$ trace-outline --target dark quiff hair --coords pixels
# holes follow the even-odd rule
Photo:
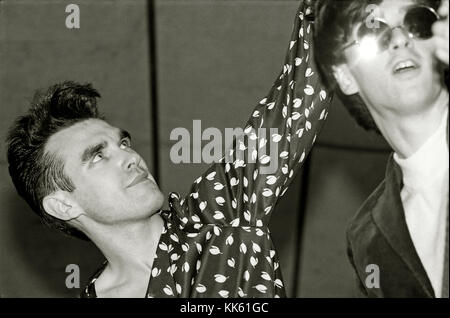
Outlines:
[[[344,54],[341,48],[351,40],[353,29],[356,24],[365,20],[371,12],[365,9],[370,5],[377,5],[381,4],[383,0],[315,0],[315,30],[314,35],[315,57],[319,70],[326,85],[329,89],[335,91],[351,115],[359,125],[367,130],[371,130],[380,133],[362,98],[357,94],[346,96],[340,89],[333,75],[332,67],[346,62]],[[441,2],[440,0],[416,0],[416,4],[426,5],[437,10]]]
[[[55,154],[45,151],[45,146],[50,137],[56,133],[79,122],[92,118],[102,118],[97,109],[97,99],[101,95],[89,84],[80,84],[69,80],[52,86],[45,92],[36,92],[27,113],[17,119],[11,129],[7,138],[7,157],[10,175],[18,193],[41,218],[44,223],[65,233],[85,240],[89,240],[84,233],[64,221],[50,215],[44,210],[42,202],[44,197],[59,189],[64,191],[73,192],[75,188],[71,180],[64,172],[64,161]]]

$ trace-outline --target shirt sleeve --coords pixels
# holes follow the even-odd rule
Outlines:
[[[307,2],[302,1],[296,14],[293,31],[282,70],[266,97],[255,107],[240,136],[235,138],[232,145],[220,162],[214,164],[192,184],[189,194],[182,200],[177,193],[170,193],[169,200],[170,209],[177,211],[179,218],[185,226],[190,223],[217,224],[223,226],[266,226],[277,201],[286,191],[297,170],[301,167],[326,119],[331,97],[321,81],[313,57],[313,23],[307,14],[312,11]]]

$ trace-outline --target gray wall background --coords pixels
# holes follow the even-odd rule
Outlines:
[[[159,161],[160,186],[164,192],[175,191],[184,194],[193,180],[206,168],[205,164],[173,164],[169,159],[169,149],[175,142],[169,139],[170,131],[179,126],[192,131],[192,119],[201,119],[203,128],[241,127],[255,105],[265,96],[282,67],[298,2],[293,0],[155,0],[155,23],[148,22],[147,0],[64,1],[60,0],[5,0],[0,2],[0,297],[75,297],[80,289],[67,289],[65,268],[69,264],[79,264],[83,284],[104,259],[96,247],[47,229],[15,192],[7,170],[4,139],[11,122],[26,109],[35,89],[44,88],[56,82],[69,79],[84,82],[92,82],[102,95],[100,107],[112,124],[125,128],[132,133],[135,147],[152,168],[155,151]],[[271,223],[274,242],[280,252],[281,264],[289,297],[351,297],[354,280],[345,253],[345,228],[348,221],[365,199],[383,178],[388,147],[381,138],[368,134],[355,125],[337,99],[315,148],[311,153],[308,172],[301,172],[278,206]],[[149,30],[156,36],[156,84],[158,97],[157,118],[152,117],[153,104],[150,87]],[[81,13],[81,29],[65,28],[65,6],[70,3],[78,3]],[[154,146],[152,133],[157,121],[159,141]]]

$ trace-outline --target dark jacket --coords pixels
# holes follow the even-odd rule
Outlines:
[[[407,227],[400,192],[402,188],[402,173],[400,168],[396,163],[391,155],[388,161],[385,179],[377,188],[366,201],[356,215],[351,221],[347,230],[348,253],[350,261],[356,272],[360,295],[364,297],[404,297],[411,298],[415,297],[426,298],[434,297],[434,291],[424,268],[415,249]],[[379,267],[379,288],[368,288],[365,283],[366,278],[373,272],[369,269],[366,273],[367,265],[374,264]]]

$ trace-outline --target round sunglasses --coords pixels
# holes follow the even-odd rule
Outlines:
[[[356,31],[356,37],[357,39],[343,46],[342,51],[354,45],[362,45],[365,43],[370,43],[370,55],[376,55],[388,49],[391,43],[393,35],[393,30],[400,28],[405,31],[406,31],[409,38],[428,39],[432,37],[432,25],[441,18],[433,8],[426,6],[416,6],[409,9],[406,13],[402,25],[392,27],[384,20],[380,18],[375,18],[370,24],[365,22],[361,23]]]

